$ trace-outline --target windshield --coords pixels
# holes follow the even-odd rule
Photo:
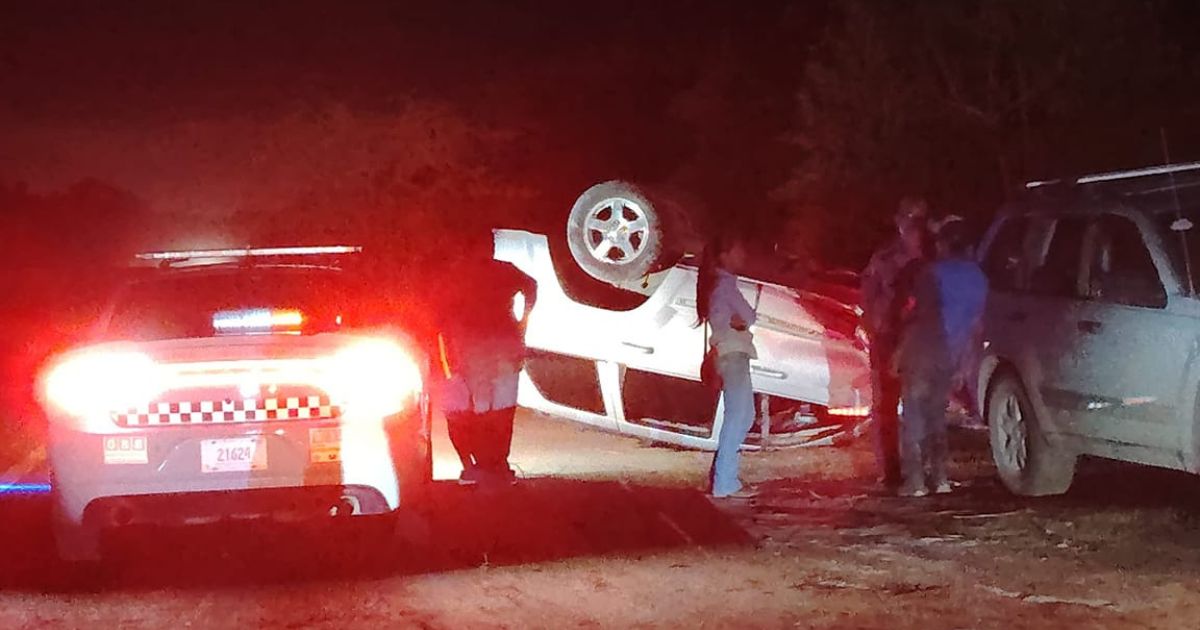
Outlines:
[[[205,337],[233,334],[267,334],[271,333],[312,334],[336,329],[344,324],[350,307],[347,286],[341,271],[324,268],[267,268],[187,271],[134,283],[119,297],[104,335],[106,339],[139,341]]]

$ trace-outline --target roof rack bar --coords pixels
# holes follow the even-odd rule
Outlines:
[[[1095,183],[1174,173],[1185,171],[1200,170],[1200,162],[1189,162],[1191,163],[1169,164],[1137,169],[1093,174],[1081,176],[1073,180],[1073,184],[1084,184]],[[1030,181],[1025,184],[1025,189],[1032,189],[1040,187],[1063,183],[1059,178],[1050,180]]]
[[[1088,175],[1078,178],[1075,183],[1081,184],[1110,181],[1165,174],[1200,169],[1200,162],[1190,162],[1192,163],[1170,164],[1125,171],[1120,171]]]
[[[328,255],[358,253],[362,251],[362,246],[315,246],[311,247],[286,247],[229,249],[171,251],[138,253],[135,258],[145,260],[156,260],[160,261],[185,260],[199,258],[256,257],[279,256]]]

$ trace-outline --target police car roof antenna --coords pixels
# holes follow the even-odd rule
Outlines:
[[[1189,295],[1195,296],[1195,286],[1193,275],[1191,256],[1186,234],[1186,229],[1179,229],[1178,232],[1184,256],[1185,271],[1187,278]],[[1168,171],[1177,221],[1182,222],[1184,219],[1181,204],[1178,193],[1174,171]],[[1165,127],[1160,126],[1160,139],[1165,165],[1171,165],[1168,142]]]

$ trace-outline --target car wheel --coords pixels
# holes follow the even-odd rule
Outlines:
[[[665,241],[664,216],[641,189],[627,182],[607,181],[590,187],[576,200],[567,221],[567,243],[575,263],[592,278],[617,287],[630,287],[663,266],[674,262]]]
[[[1011,372],[1002,372],[994,379],[988,395],[987,416],[992,454],[1000,477],[1005,486],[1015,494],[1026,496],[1040,496],[1061,494],[1067,491],[1073,479],[1078,454],[1055,443],[1045,431],[1030,402],[1020,379]]]

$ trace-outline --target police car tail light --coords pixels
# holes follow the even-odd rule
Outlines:
[[[115,410],[132,408],[150,401],[162,390],[161,372],[153,360],[138,352],[113,350],[84,350],[59,360],[43,376],[42,393],[47,403],[71,417],[85,419],[107,414]]]
[[[327,360],[323,385],[330,395],[348,415],[374,418],[394,414],[408,407],[421,391],[423,384],[421,370],[411,354],[400,344],[387,338],[360,340],[340,350]]]

